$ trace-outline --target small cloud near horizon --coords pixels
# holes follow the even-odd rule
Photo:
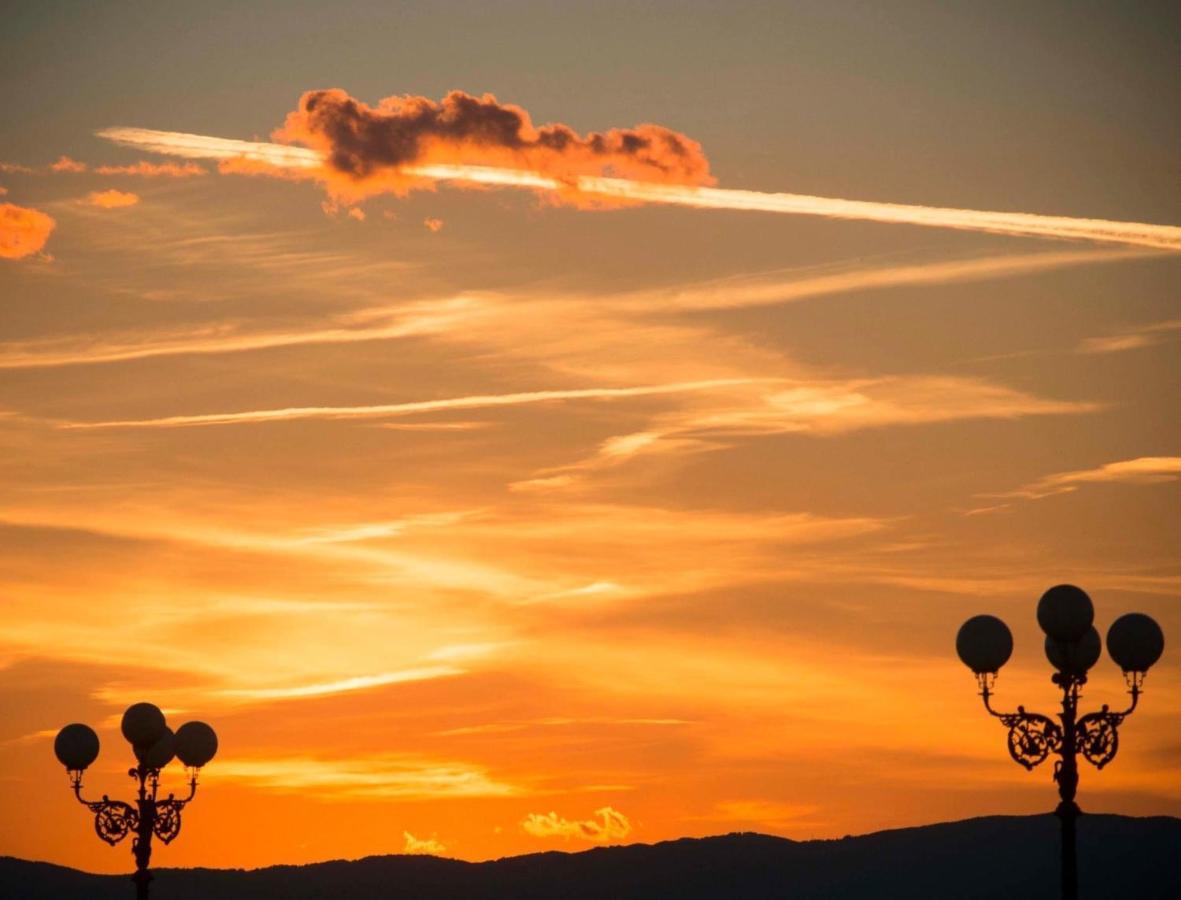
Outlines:
[[[110,189],[103,191],[95,191],[88,194],[84,202],[92,206],[107,209],[123,208],[135,205],[140,202],[140,197],[136,194],[129,192],[125,192],[114,189]]]
[[[446,852],[446,846],[434,837],[422,839],[417,838],[408,831],[403,831],[404,841],[402,854],[413,855],[421,855],[440,856]]]
[[[541,838],[560,837],[565,839],[576,838],[597,843],[607,843],[625,838],[631,833],[632,827],[628,817],[608,805],[595,811],[594,818],[582,821],[572,821],[559,816],[553,811],[546,814],[531,813],[520,823],[523,830],[535,837]]]

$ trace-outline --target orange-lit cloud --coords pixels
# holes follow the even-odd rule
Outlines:
[[[1110,463],[1091,469],[1062,472],[1046,476],[1013,491],[987,496],[1038,499],[1078,490],[1081,485],[1099,483],[1117,483],[1152,484],[1175,481],[1181,477],[1181,457],[1142,457]]]
[[[138,195],[113,189],[102,191],[95,191],[87,195],[86,202],[90,205],[106,209],[123,208],[138,204],[140,200]]]
[[[209,170],[194,163],[154,163],[146,161],[139,161],[132,164],[117,166],[106,165],[94,167],[93,172],[102,175],[128,175],[152,178],[158,177],[183,178],[207,175]]]
[[[39,210],[23,207],[8,203],[0,203],[0,259],[20,259],[40,251],[45,245],[56,224],[54,218]]]
[[[632,829],[628,816],[608,806],[596,810],[592,819],[580,821],[569,820],[559,816],[552,811],[546,814],[531,813],[521,822],[521,826],[528,834],[541,838],[560,837],[567,840],[574,838],[597,843],[608,843],[621,840],[629,835]]]
[[[230,171],[325,181],[342,199],[357,199],[384,191],[399,194],[437,180],[461,184],[515,187],[551,192],[556,199],[582,205],[663,204],[692,208],[751,211],[902,224],[1011,235],[1100,242],[1181,251],[1181,226],[1000,211],[991,211],[854,200],[787,193],[712,188],[689,183],[689,176],[659,178],[660,168],[637,164],[625,178],[524,168],[533,162],[511,152],[495,152],[505,158],[494,165],[457,161],[436,162],[417,148],[436,146],[434,141],[415,142],[413,151],[401,152],[391,149],[371,160],[362,152],[391,138],[378,123],[369,129],[362,123],[384,121],[380,106],[375,110],[337,93],[329,103],[332,113],[297,111],[278,135],[285,140],[300,139],[318,149],[122,127],[102,130],[98,135],[128,146],[191,158],[219,159],[231,163]],[[471,157],[453,148],[439,153],[440,157]],[[353,124],[362,130],[354,136],[346,132]],[[332,134],[340,139],[340,150],[335,149]],[[703,169],[698,181],[710,178]]]
[[[434,164],[480,165],[538,172],[570,184],[581,175],[605,175],[674,184],[712,184],[707,160],[696,141],[662,126],[647,124],[582,136],[564,124],[534,126],[528,113],[519,106],[501,103],[492,95],[475,96],[454,90],[438,102],[412,95],[386,97],[372,107],[338,89],[308,91],[275,135],[280,142],[307,145],[322,155],[329,188],[340,196],[357,197],[388,191],[403,193],[408,187],[406,168]]]
[[[446,852],[446,846],[434,837],[423,839],[418,838],[408,831],[403,831],[404,840],[402,853],[409,855],[426,855],[439,856]]]
[[[351,207],[347,213],[348,217],[360,222],[365,221],[366,217],[366,214],[362,208],[358,207]]]
[[[444,221],[441,219],[433,217],[427,217],[424,221],[424,225],[429,231],[437,233],[443,229],[444,225]]]
[[[51,171],[55,172],[74,173],[79,173],[87,171],[87,165],[62,154],[57,161],[50,166]]]
[[[92,166],[85,162],[74,159],[66,155],[61,155],[57,161],[48,166],[48,171],[54,173],[80,174],[90,172],[100,175],[109,176],[126,175],[153,178],[165,177],[172,178],[183,178],[206,175],[209,170],[193,162],[179,163],[156,163],[145,160],[141,160],[131,164]],[[38,171],[25,167],[13,167],[14,171],[32,173]]]

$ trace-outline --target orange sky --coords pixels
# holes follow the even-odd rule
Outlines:
[[[748,211],[643,205],[592,211],[526,191],[427,184],[405,197],[369,190],[345,199],[313,182],[254,177],[113,145],[94,132],[120,125],[265,142],[308,89],[338,87],[373,105],[386,96],[487,92],[581,135],[653,122],[700,143],[718,188],[961,210],[998,210],[1169,226],[1181,223],[1175,159],[1181,103],[1167,103],[1165,26],[1081,15],[1066,30],[1032,12],[1018,25],[928,8],[884,31],[874,14],[696,4],[693,17],[589,15],[512,2],[499,15],[462,3],[464,35],[418,11],[351,3],[329,24],[261,3],[249,23],[218,3],[184,23],[162,9],[136,21],[83,12],[65,26],[29,7],[0,42],[23,100],[0,127],[0,195],[22,230],[0,260],[0,766],[0,853],[121,872],[131,857],[98,841],[51,753],[52,735],[67,721],[92,723],[104,744],[87,792],[129,795],[119,713],[138,699],[215,725],[222,742],[176,843],[154,856],[157,865],[249,866],[393,852],[436,852],[468,859],[747,829],[805,838],[1053,806],[1049,768],[1029,774],[1013,763],[952,647],[959,622],[980,611],[1008,619],[1018,646],[998,685],[998,702],[1049,710],[1054,700],[1033,607],[1045,587],[1070,580],[1092,593],[1101,630],[1125,610],[1155,615],[1170,642],[1181,632],[1177,549],[1179,482],[1177,255],[1152,247]],[[1109,768],[1082,772],[1083,810],[1181,815],[1181,659],[1168,646]],[[1123,678],[1105,656],[1085,702],[1120,704]],[[1104,56],[1094,35],[1141,52]]]

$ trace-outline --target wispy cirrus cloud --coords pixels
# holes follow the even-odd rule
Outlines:
[[[1181,330],[1181,318],[1151,324],[1110,335],[1088,338],[1080,342],[1076,348],[1076,352],[1082,354],[1109,354],[1144,348],[1157,345],[1167,340],[1170,333]]]
[[[397,684],[462,675],[465,671],[459,667],[435,665],[340,679],[326,682],[279,687],[227,688],[220,691],[219,695],[231,700],[252,701],[270,701],[306,699],[360,691]]]
[[[509,797],[528,793],[520,786],[497,780],[483,767],[461,762],[443,761],[391,754],[341,758],[293,757],[218,758],[218,779],[258,789],[287,793],[300,793],[315,789],[317,797],[324,800],[380,799],[405,801],[468,797]]]
[[[573,464],[546,469],[513,485],[517,490],[549,490],[577,486],[579,476],[643,457],[697,453],[718,449],[737,439],[780,434],[800,434],[822,437],[887,426],[910,426],[977,419],[1015,419],[1029,416],[1086,414],[1101,408],[1096,402],[1044,399],[1008,387],[976,379],[945,376],[903,376],[890,378],[837,380],[780,380],[775,383],[749,385],[731,392],[724,403],[709,403],[709,397],[684,409],[657,414],[643,431],[615,435],[602,442],[593,456]]]
[[[329,314],[325,319],[283,329],[261,328],[243,320],[228,320],[186,330],[167,328],[0,344],[0,370],[114,363],[144,358],[245,352],[270,348],[388,340],[450,332],[465,326],[466,333],[496,333],[474,328],[482,319],[493,321],[508,305],[503,297],[467,294]],[[587,307],[624,316],[654,314],[687,309],[722,309],[794,302],[852,292],[910,286],[927,286],[1014,277],[1079,265],[1117,262],[1155,255],[1149,251],[1104,249],[1012,254],[972,259],[877,265],[845,265],[833,271],[789,273],[607,296],[563,298],[564,308]],[[187,262],[202,261],[208,252],[243,254],[250,241],[240,240],[229,246],[221,240],[180,240],[169,252]],[[317,266],[316,259],[292,259],[283,249],[267,248],[242,261],[253,267],[270,267],[268,253],[287,266],[297,265],[297,277],[306,280]],[[527,295],[515,303],[530,301]]]
[[[790,272],[778,277],[767,275],[685,286],[667,290],[652,290],[604,299],[609,306],[625,311],[657,311],[740,308],[788,303],[820,297],[880,289],[932,286],[1021,277],[1070,267],[1160,257],[1158,251],[1131,249],[1078,249],[1035,253],[1015,253],[971,258],[904,263],[868,264],[860,262],[835,266],[828,270]]]
[[[462,296],[437,301],[405,303],[394,307],[367,309],[329,316],[324,321],[283,329],[263,329],[243,321],[229,321],[191,329],[159,329],[97,337],[74,337],[0,344],[0,369],[28,369],[109,363],[140,359],[186,355],[224,354],[283,347],[364,342],[396,339],[440,332],[479,315],[483,305],[477,298]]]
[[[1075,470],[1051,474],[1011,491],[979,495],[1001,499],[1009,498],[1035,500],[1076,491],[1084,485],[1106,483],[1155,484],[1175,481],[1181,478],[1181,457],[1139,457],[1132,459],[1109,463],[1090,469]],[[996,511],[1005,508],[1006,504],[971,511],[976,513]]]
[[[716,379],[656,385],[540,390],[502,394],[484,394],[442,399],[378,405],[305,407],[256,410],[242,412],[171,416],[150,419],[63,423],[60,427],[79,429],[118,428],[165,428],[265,423],[309,419],[371,419],[459,409],[495,408],[569,400],[605,400],[723,389],[758,379]]]

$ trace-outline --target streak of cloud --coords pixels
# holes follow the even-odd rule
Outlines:
[[[1076,491],[1084,484],[1110,483],[1153,484],[1177,481],[1181,476],[1181,457],[1141,457],[1104,464],[1095,468],[1062,472],[1048,475],[1012,491],[981,496],[1035,500]],[[975,512],[993,511],[1005,507],[989,507]]]
[[[929,424],[974,419],[1013,419],[1037,415],[1067,415],[1093,412],[1101,407],[1093,403],[1042,398],[976,379],[941,376],[912,376],[841,381],[779,381],[771,384],[752,384],[730,394],[725,405],[709,403],[709,398],[691,408],[660,414],[644,430],[614,436],[603,441],[594,455],[580,462],[544,470],[511,486],[518,491],[546,491],[566,489],[580,485],[579,476],[610,468],[640,457],[692,454],[720,449],[736,438],[796,434],[823,437],[888,426]]]
[[[1075,352],[1088,355],[1116,353],[1153,346],[1165,342],[1169,333],[1181,330],[1181,318],[1152,324],[1117,334],[1083,339],[1076,348]]]
[[[0,203],[0,259],[20,259],[41,251],[55,227],[56,223],[52,217],[40,210],[18,206],[10,203]]]
[[[230,353],[299,345],[331,344],[394,339],[433,333],[446,329],[478,311],[479,303],[471,298],[460,297],[431,303],[413,303],[391,308],[361,310],[336,317],[325,326],[279,331],[248,331],[231,322],[202,329],[161,334],[115,336],[101,341],[92,337],[0,345],[0,369],[48,368],[62,366],[98,364],[177,355]]]
[[[53,163],[45,167],[37,168],[0,163],[0,172],[9,171],[24,174],[77,174],[92,173],[105,176],[134,176],[152,178],[185,178],[210,174],[209,170],[193,162],[181,163],[157,163],[145,160],[140,160],[130,164],[118,165],[94,165],[62,155]]]
[[[448,677],[463,674],[465,670],[451,666],[428,666],[366,676],[359,676],[320,683],[285,687],[224,689],[220,692],[221,696],[234,700],[253,701],[264,701],[305,699],[366,690],[390,685]]]
[[[725,309],[779,304],[858,291],[974,282],[1039,274],[1073,266],[1128,261],[1159,256],[1159,252],[1150,250],[1097,248],[1035,253],[1017,253],[973,258],[886,265],[854,265],[819,273],[799,272],[790,277],[728,280],[685,287],[669,291],[649,291],[605,300],[612,306],[627,310],[698,309]]]
[[[488,394],[432,400],[380,405],[325,407],[303,407],[257,410],[243,412],[172,416],[151,419],[64,423],[59,427],[82,429],[115,428],[162,428],[259,423],[311,419],[356,419],[379,418],[455,409],[489,408],[581,399],[614,399],[715,390],[749,383],[759,379],[717,379],[667,384],[617,388],[605,387],[535,391],[504,394]]]
[[[571,192],[610,201],[663,204],[694,208],[754,211],[936,227],[992,233],[1121,244],[1173,251],[1181,250],[1181,227],[1155,224],[1001,211],[987,211],[831,198],[799,194],[727,189],[581,174],[571,181],[541,171],[453,162],[420,162],[413,156],[402,161],[389,190],[405,191],[415,179],[529,188],[569,196]],[[241,160],[257,164],[256,173],[324,179],[328,161],[323,152],[304,147],[220,139],[206,136],[119,127],[98,132],[101,137],[149,151],[194,158]],[[359,161],[344,162],[363,174],[369,171]]]
[[[159,164],[146,161],[139,161],[135,163],[117,166],[107,165],[95,167],[92,171],[101,175],[128,175],[152,178],[164,177],[173,178],[183,178],[208,175],[208,170],[193,163],[178,164],[170,163]]]
[[[280,331],[247,331],[240,323],[228,322],[189,331],[68,338],[0,344],[0,370],[100,364],[178,355],[231,353],[290,346],[376,341],[444,333],[490,312],[489,300],[466,296],[383,308],[365,309],[333,317],[329,323]],[[959,283],[1040,273],[1073,266],[1119,262],[1155,256],[1155,251],[1127,249],[1086,249],[1002,255],[972,259],[843,268],[833,271],[725,281],[612,296],[570,297],[590,303],[597,309],[611,308],[625,314],[661,312],[682,309],[720,309],[787,303],[857,291]],[[1162,331],[1170,324],[1165,322],[1147,330]],[[263,260],[250,261],[256,269]]]
[[[573,821],[561,817],[552,811],[546,814],[531,813],[520,823],[523,830],[535,837],[543,838],[560,837],[565,839],[576,838],[597,843],[608,843],[625,838],[631,833],[632,828],[628,817],[608,805],[595,811],[594,818],[582,821]]]
[[[221,780],[259,789],[290,793],[298,793],[314,789],[317,797],[325,800],[372,799],[414,800],[465,797],[503,797],[521,794],[522,790],[514,785],[493,780],[483,768],[459,762],[437,761],[390,755],[378,755],[337,759],[325,759],[309,757],[241,758],[219,760],[219,776]]]

